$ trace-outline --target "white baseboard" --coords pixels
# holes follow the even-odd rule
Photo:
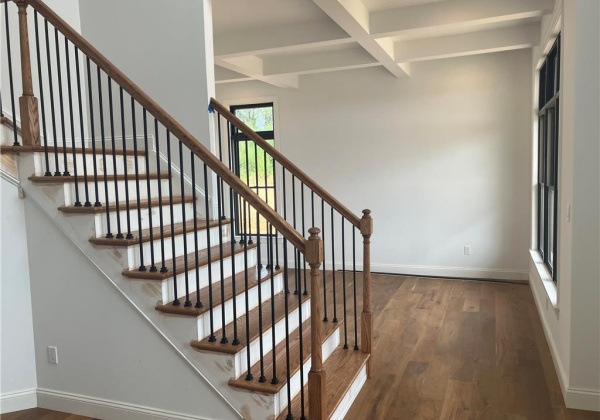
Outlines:
[[[109,420],[155,420],[159,419],[188,420],[208,420],[203,417],[174,412],[148,407],[115,401],[45,389],[38,389],[37,400],[38,406],[42,408],[85,416],[95,418]]]
[[[566,407],[576,409],[600,412],[600,390],[586,389],[568,388],[566,393],[565,400]]]
[[[33,408],[37,407],[38,402],[37,399],[37,390],[34,388],[13,392],[0,394],[0,414],[4,414]]]

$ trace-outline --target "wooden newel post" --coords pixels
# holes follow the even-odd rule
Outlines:
[[[31,146],[40,144],[39,115],[37,98],[34,97],[28,33],[27,16],[26,8],[28,3],[22,0],[17,0],[19,18],[20,50],[23,95],[19,99],[21,126],[21,130],[23,145]]]
[[[320,269],[323,259],[323,243],[319,235],[320,229],[313,227],[309,230],[310,236],[306,243],[306,259],[310,266],[311,272],[311,369],[308,375],[308,382],[309,414],[311,420],[321,420],[326,418],[325,378],[325,373],[322,368],[322,314],[321,295],[319,292]]]
[[[360,225],[360,230],[363,237],[364,250],[363,251],[363,307],[361,323],[361,352],[371,355],[367,363],[367,377],[372,378],[372,356],[371,352],[372,348],[372,336],[373,324],[371,302],[371,283],[370,260],[370,238],[373,232],[373,220],[371,216],[371,210],[364,209]]]

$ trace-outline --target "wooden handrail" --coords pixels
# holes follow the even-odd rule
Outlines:
[[[355,226],[360,229],[360,218],[352,212],[292,162],[249,127],[215,99],[211,98],[210,104],[215,110],[242,131],[242,133],[259,145],[263,150],[277,161],[287,170],[322,198]]]
[[[199,142],[189,132],[104,56],[41,0],[24,0],[57,29],[83,53],[87,56],[154,117],[180,141],[187,147],[242,197],[248,202],[303,254],[305,253],[305,241],[301,234],[295,230],[292,226],[269,206],[238,177],[225,166],[218,158]]]

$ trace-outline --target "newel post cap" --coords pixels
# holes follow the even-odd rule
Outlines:
[[[363,217],[361,218],[360,225],[360,230],[362,235],[365,236],[370,236],[373,232],[373,220],[371,216],[371,211],[370,209],[366,209],[361,213],[363,213]]]
[[[323,259],[323,243],[319,235],[321,231],[319,228],[313,227],[309,229],[310,236],[308,240],[306,240],[306,260],[311,266],[316,265],[317,267],[322,263]]]

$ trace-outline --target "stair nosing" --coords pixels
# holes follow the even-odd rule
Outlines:
[[[106,174],[106,182],[123,181],[136,181],[136,179],[147,181],[148,179],[153,180],[168,180],[168,175],[163,173],[160,174],[156,173],[151,173],[149,174],[143,173],[138,175],[138,177],[134,174],[128,174],[126,178],[124,174]],[[27,180],[37,184],[56,184],[75,183],[75,175],[61,176],[30,175]],[[82,175],[77,175],[77,182],[85,183],[85,177]],[[100,182],[104,182],[104,174],[98,174],[97,177]],[[95,182],[93,181],[94,175],[88,175],[87,183]]]
[[[58,207],[58,210],[64,213],[71,214],[94,214],[106,212],[106,207],[103,205],[96,207],[93,206],[89,207],[78,207],[71,205],[68,206],[64,205]],[[167,198],[163,197],[161,201],[156,198],[150,200],[146,199],[140,199],[140,208],[143,209],[169,205],[171,201]],[[128,210],[124,199],[123,202],[119,201],[119,207],[116,207],[115,202],[110,202],[108,205],[108,212],[124,211]],[[183,195],[173,196],[173,204],[180,204],[193,202],[193,196],[189,195],[181,196]],[[138,199],[132,198],[129,204],[129,210],[138,210],[137,200]]]
[[[45,152],[45,147],[41,145],[37,146],[27,146],[23,145],[19,146],[5,145],[0,145],[0,154],[29,153],[41,153]],[[145,150],[139,150],[136,152],[132,150],[128,150],[125,152],[119,149],[114,150],[106,150],[106,155],[108,156],[113,154],[118,155],[145,157],[147,154]],[[63,146],[58,146],[55,150],[54,146],[47,146],[48,153],[64,153],[65,151]],[[85,155],[93,156],[93,149],[85,147]],[[79,147],[75,147],[75,154],[83,154],[84,148]],[[67,154],[72,154],[73,148],[68,146],[67,145],[66,150]],[[96,157],[102,156],[101,152],[96,151]]]

